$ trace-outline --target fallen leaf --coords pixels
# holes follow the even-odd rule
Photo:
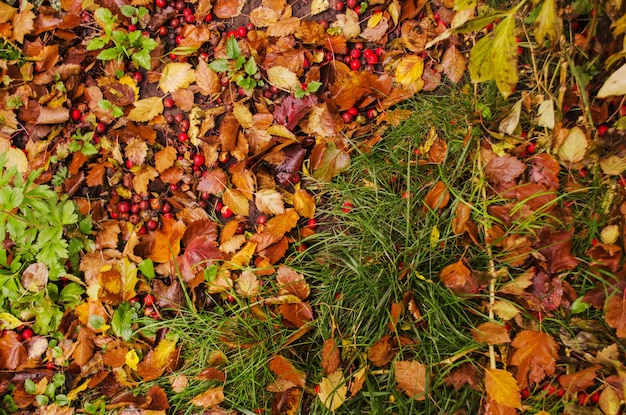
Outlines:
[[[525,171],[526,167],[520,160],[515,157],[508,155],[498,157],[494,157],[485,167],[485,173],[489,181],[495,184],[510,182],[514,180],[518,177]]]
[[[445,207],[449,203],[450,197],[449,192],[445,183],[441,181],[435,182],[435,184],[425,197],[424,202],[425,205],[422,210],[423,215],[428,211],[427,206],[431,210],[436,211]]]
[[[520,331],[510,345],[515,349],[511,357],[511,365],[517,366],[517,372],[516,377],[519,387],[522,389],[537,383],[549,376],[554,376],[559,347],[552,338],[546,333],[528,330]]]
[[[559,148],[557,153],[561,161],[565,163],[572,164],[582,161],[586,153],[587,148],[589,144],[584,131],[579,126],[574,126],[569,132],[569,133]]]
[[[499,404],[509,407],[521,409],[520,391],[515,379],[511,373],[505,370],[489,368],[485,370],[485,387],[488,396]]]
[[[333,337],[331,337],[325,341],[322,347],[321,356],[321,365],[325,375],[329,375],[339,369],[340,361],[340,352],[337,343]]]
[[[325,11],[329,9],[330,5],[330,4],[329,0],[312,0],[311,5],[311,15],[316,15]]]
[[[128,113],[127,118],[132,121],[141,122],[146,122],[151,120],[158,115],[162,114],[164,109],[163,103],[160,97],[150,97],[134,102],[134,108]]]
[[[440,65],[443,69],[443,71],[450,80],[454,83],[458,83],[464,75],[467,65],[467,60],[455,45],[451,45],[444,53]]]
[[[300,82],[297,76],[294,72],[287,68],[282,66],[275,66],[268,69],[267,72],[268,79],[270,84],[278,88],[290,91],[294,91],[300,86]]]
[[[36,16],[32,11],[34,7],[31,3],[26,1],[26,2],[21,3],[20,11],[14,17],[12,23],[13,29],[13,33],[10,40],[20,43],[24,43],[24,36],[30,34],[34,29],[34,20]]]
[[[28,355],[26,349],[22,343],[19,336],[15,331],[3,331],[2,336],[0,336],[0,369],[5,370],[15,370],[24,363],[25,363]]]
[[[426,399],[426,395],[427,383],[426,379],[427,369],[425,365],[415,361],[396,361],[393,366],[396,383],[401,390],[409,397],[419,401]]]
[[[161,229],[154,232],[154,246],[148,256],[149,258],[158,263],[166,263],[180,254],[180,241],[184,235],[185,227],[184,223],[163,216]]]
[[[213,7],[213,12],[215,16],[221,19],[228,19],[236,17],[240,15],[243,8],[245,4],[245,0],[217,0]]]
[[[368,358],[375,366],[382,367],[388,364],[393,358],[396,354],[397,350],[393,348],[390,342],[390,335],[385,335],[379,340],[371,346],[368,351]]]
[[[338,370],[323,378],[322,379],[319,385],[319,390],[318,397],[321,401],[330,411],[334,411],[340,407],[345,402],[347,393],[347,388],[345,379],[341,370]]]
[[[198,395],[194,397],[191,401],[194,405],[199,406],[205,408],[211,408],[219,404],[225,400],[225,396],[223,390],[223,386],[217,386],[219,387],[210,388]]]
[[[597,373],[602,367],[599,365],[593,365],[593,366],[580,370],[576,372],[562,375],[558,377],[558,383],[569,393],[576,393],[584,390],[594,385],[596,381]]]
[[[277,376],[285,379],[303,388],[305,387],[305,383],[306,377],[305,373],[295,368],[291,362],[284,357],[280,355],[276,355],[270,359],[269,363],[269,367],[272,372]]]
[[[285,265],[281,264],[278,269],[276,279],[280,295],[292,294],[304,301],[310,294],[310,288],[303,275],[297,272]]]
[[[605,320],[610,327],[616,329],[616,335],[620,338],[626,338],[626,301],[621,294],[614,295],[607,301],[605,309]]]
[[[407,55],[399,61],[396,67],[394,76],[396,81],[406,88],[413,88],[420,83],[422,74],[424,69],[424,63],[422,58],[416,55]],[[422,88],[416,88],[417,91]]]
[[[179,89],[188,87],[191,83],[195,81],[195,72],[192,67],[191,64],[183,62],[170,62],[162,69],[161,78],[159,82],[159,88],[166,94],[173,92]]]
[[[621,67],[611,74],[601,87],[596,96],[599,98],[606,98],[612,96],[617,96],[626,95],[626,64],[623,64]]]
[[[475,341],[494,345],[497,344],[509,343],[511,341],[508,333],[504,325],[493,322],[486,322],[470,330],[473,337]]]
[[[275,215],[279,214],[283,214],[285,210],[282,194],[274,189],[262,189],[255,193],[255,204],[258,210],[264,213]]]
[[[458,261],[443,268],[440,273],[440,277],[445,286],[452,289],[464,287],[470,279],[471,275],[471,270],[464,265],[462,261]]]

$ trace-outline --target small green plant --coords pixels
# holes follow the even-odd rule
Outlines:
[[[46,185],[34,183],[41,174],[41,170],[31,172],[24,178],[15,166],[9,166],[7,156],[3,154],[0,158],[0,234],[5,239],[0,251],[0,313],[3,313],[4,328],[12,329],[20,325],[20,321],[35,320],[33,328],[36,333],[45,334],[57,328],[65,308],[76,306],[84,289],[77,283],[69,283],[61,291],[54,282],[67,275],[66,264],[68,260],[77,270],[81,251],[94,249],[94,243],[88,237],[92,230],[91,217],[81,217],[74,203],[65,196],[61,197]],[[38,266],[29,273],[35,275],[27,285],[24,281],[24,271],[34,265]],[[36,285],[31,282],[36,277]]]
[[[237,85],[243,88],[246,94],[251,94],[253,89],[258,86],[263,86],[264,82],[260,78],[258,67],[253,57],[246,59],[242,54],[241,48],[233,35],[227,39],[226,46],[226,54],[227,58],[219,58],[208,64],[210,68],[219,73],[227,73],[229,78]]]
[[[97,56],[97,58],[104,61],[113,60],[121,61],[125,59],[131,59],[135,66],[150,70],[150,53],[158,46],[158,42],[148,36],[144,36],[141,31],[137,30],[131,31],[117,29],[118,24],[117,19],[108,8],[100,8],[95,11],[94,16],[104,29],[104,34],[91,40],[87,46],[87,51],[102,50]],[[144,7],[137,8],[132,6],[122,6],[121,10],[124,15],[131,18],[134,23],[147,16],[148,10]],[[113,46],[106,48],[112,42]]]
[[[38,390],[38,385],[31,379],[25,379],[24,388],[26,392],[32,395],[36,395],[36,400],[39,405],[46,405],[53,402],[61,406],[69,405],[69,400],[65,394],[57,393],[64,388],[66,377],[63,373],[55,373],[52,378],[52,381],[45,386],[45,390],[42,391]]]

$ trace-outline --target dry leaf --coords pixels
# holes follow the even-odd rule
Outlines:
[[[158,97],[152,97],[144,99],[135,102],[134,107],[129,113],[127,117],[129,120],[139,122],[146,122],[152,120],[156,116],[162,114],[164,109],[162,100]]]
[[[305,381],[306,377],[305,373],[295,368],[291,362],[284,357],[280,355],[276,355],[270,359],[269,363],[269,367],[272,372],[279,377],[287,380],[303,388],[305,387]]]
[[[416,361],[396,361],[393,366],[394,368],[395,379],[399,388],[409,397],[419,401],[426,399],[426,366]]]
[[[340,352],[337,344],[334,338],[328,338],[324,343],[321,353],[321,364],[324,374],[328,375],[334,372],[339,369],[340,361]]]
[[[215,406],[219,404],[224,401],[225,397],[223,391],[223,386],[217,386],[219,387],[209,388],[204,392],[194,397],[191,401],[194,405],[199,406],[206,408],[210,408]]]
[[[255,204],[258,210],[264,213],[275,215],[279,214],[283,214],[285,211],[284,205],[283,198],[281,193],[274,189],[263,189],[255,193]]]
[[[511,365],[517,366],[517,373],[516,378],[520,388],[524,388],[542,381],[546,377],[555,375],[557,353],[559,347],[547,333],[528,330],[524,330],[519,332],[511,344],[515,349],[511,358]]]
[[[330,411],[334,411],[338,408],[345,402],[347,393],[347,386],[343,374],[341,370],[338,370],[333,373],[323,378],[319,385],[319,390],[318,397],[322,402]]]
[[[191,64],[182,62],[170,62],[163,69],[159,83],[159,88],[166,94],[173,92],[179,89],[188,87],[195,79],[195,72],[192,67]]]
[[[267,72],[268,79],[270,84],[278,88],[290,91],[294,91],[300,86],[300,82],[297,76],[294,72],[287,68],[282,66],[275,66],[268,69]]]
[[[471,270],[464,265],[462,261],[458,261],[443,268],[440,273],[440,277],[446,287],[453,289],[458,288],[464,287],[468,281],[470,281],[471,274]]]
[[[493,322],[487,322],[482,324],[477,327],[470,330],[473,337],[475,341],[494,345],[497,344],[509,343],[511,341],[508,333],[504,325]]]
[[[520,391],[515,379],[511,373],[505,370],[499,369],[491,369],[489,368],[485,370],[485,387],[488,396],[499,404],[509,407],[521,409]]]
[[[561,145],[558,150],[558,155],[561,161],[565,163],[572,164],[582,161],[585,155],[589,143],[583,130],[579,126],[574,126],[569,132],[569,134]]]
[[[443,71],[450,80],[454,83],[458,83],[464,75],[467,65],[467,60],[455,45],[451,45],[445,52],[442,59],[440,65],[443,69]]]

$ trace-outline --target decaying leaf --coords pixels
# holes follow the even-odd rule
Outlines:
[[[326,375],[330,375],[338,369],[339,369],[340,359],[340,352],[337,343],[334,338],[331,337],[325,341],[322,348],[321,357],[321,365]]]

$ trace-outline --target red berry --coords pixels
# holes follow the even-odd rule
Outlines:
[[[591,244],[591,245],[595,247],[596,246],[598,245],[598,240],[595,238],[593,238]]]
[[[384,48],[380,47],[377,47],[375,51],[375,54],[380,57],[381,56],[383,55],[385,51],[384,52]]]
[[[220,212],[224,206],[222,202],[221,201],[217,201],[214,206],[216,212]]]
[[[601,394],[600,391],[595,391],[590,395],[589,399],[593,404],[597,404],[599,402]]]
[[[237,35],[237,31],[235,30],[231,30],[227,32],[227,38],[236,37]]]
[[[626,104],[625,104],[620,107],[620,116],[624,117],[625,115],[626,117]]]
[[[155,299],[154,295],[150,294],[145,295],[143,301],[144,306],[150,306],[154,305],[155,301]]]
[[[239,26],[236,31],[239,38],[242,38],[246,36],[247,34],[247,30],[245,26]]]
[[[319,384],[318,383],[315,387],[315,394],[319,394],[321,389]]]
[[[374,119],[378,114],[377,110],[372,108],[367,111],[367,117],[370,119]]]
[[[345,5],[343,1],[336,1],[335,6],[335,10],[338,11],[343,11]]]
[[[369,55],[371,56],[366,57],[366,60],[369,65],[374,65],[378,63],[379,61],[379,59],[377,55],[375,54]]]
[[[536,143],[534,142],[532,142],[527,145],[526,150],[529,154],[534,154],[536,149]]]
[[[178,134],[178,140],[181,142],[186,142],[188,139],[188,134],[184,132],[182,132]]]
[[[230,303],[234,303],[236,300],[234,296],[230,294],[229,293],[226,297],[226,300]]]
[[[557,389],[556,396],[560,398],[561,398],[565,395],[566,391],[566,390],[562,388],[558,388],[560,389]]]
[[[143,235],[147,234],[147,228],[144,226],[143,226],[139,229],[138,233],[139,235]]]
[[[128,158],[125,162],[125,164],[126,168],[131,169],[133,168],[133,162],[129,159]]]
[[[608,130],[608,126],[604,124],[602,124],[597,127],[597,133],[599,137],[603,137],[606,133]]]
[[[356,15],[361,15],[361,14],[364,10],[360,5],[356,5],[358,6],[354,7],[354,11],[358,14]]]
[[[173,99],[174,98],[168,97],[164,99],[163,103],[164,107],[170,109],[174,107],[175,103]]]
[[[256,221],[258,225],[263,225],[267,223],[268,219],[268,218],[266,215],[262,214],[258,216]]]
[[[126,213],[130,212],[131,208],[131,206],[129,202],[125,201],[122,201],[118,203],[117,207],[117,211],[120,213]]]
[[[617,180],[617,182],[620,186],[625,187],[626,187],[626,176],[620,176]]]
[[[487,32],[491,32],[492,31],[494,26],[493,22],[491,22],[485,27],[487,31]]]
[[[100,134],[104,134],[106,131],[106,126],[104,123],[100,122],[99,122],[96,127],[96,132]]]
[[[113,219],[117,219],[119,216],[118,212],[116,211],[111,211],[110,213],[110,217]]]
[[[301,178],[299,174],[297,173],[292,176],[291,176],[290,180],[292,184],[296,184],[299,183]]]
[[[180,23],[178,19],[176,18],[174,18],[170,20],[170,27],[174,28],[178,27]]]
[[[210,13],[205,16],[204,21],[207,23],[211,22],[213,19],[213,15]]]
[[[255,29],[255,27],[253,23],[249,22],[247,23],[246,23],[245,27],[248,32],[249,32]]]
[[[353,205],[350,201],[345,201],[342,205],[342,209],[341,207],[342,212],[347,213],[351,212]]]
[[[195,16],[192,14],[186,14],[184,17],[185,22],[189,24],[191,24],[195,22]]]
[[[358,59],[360,58],[362,53],[361,50],[355,48],[350,51],[350,56],[354,59]]]
[[[158,6],[156,7],[165,8],[167,5],[167,0],[156,0],[155,3]]]
[[[150,209],[150,202],[147,200],[141,200],[138,206],[140,210],[145,211]]]
[[[528,388],[523,388],[520,393],[521,397],[522,400],[527,399],[529,396],[530,398],[530,392]]]
[[[233,213],[233,212],[228,206],[224,205],[220,211],[220,213],[224,218],[228,218],[232,217]]]
[[[56,368],[56,367],[53,361],[47,361],[45,365],[46,369],[53,370]]]
[[[195,154],[193,157],[193,165],[196,166],[201,166],[203,165],[205,161],[205,157],[201,154]]]
[[[184,37],[180,35],[177,35],[175,38],[175,43],[178,45],[180,45],[184,39]]]
[[[137,26],[135,24],[131,24],[129,25],[128,26],[128,32],[133,32],[137,30]]]
[[[71,118],[75,121],[77,121],[81,119],[82,115],[81,111],[79,109],[75,108],[71,111]]]
[[[578,173],[579,173],[580,176],[584,178],[587,174],[587,170],[585,168],[581,168]]]
[[[352,9],[354,9],[358,4],[358,0],[346,0],[346,6]]]
[[[307,227],[310,229],[315,229],[317,225],[317,222],[315,218],[312,218],[307,221]]]
[[[179,123],[179,127],[181,131],[186,132],[188,131],[190,127],[190,123],[189,120],[185,119],[184,119]]]
[[[148,230],[153,231],[157,229],[158,228],[158,224],[155,220],[151,219],[146,222],[146,226]]]
[[[358,114],[358,109],[355,107],[350,107],[346,112],[352,117],[356,117]]]
[[[34,334],[33,330],[29,328],[25,328],[21,333],[20,336],[22,340],[28,340],[32,338]]]
[[[170,53],[169,56],[170,59],[172,60],[176,60],[178,57],[178,55],[174,53]]]
[[[129,300],[128,300],[130,304],[138,303],[139,302],[139,298],[136,296],[134,297]],[[145,231],[145,228],[144,229]]]
[[[360,60],[355,59],[350,62],[350,67],[352,70],[356,70],[360,69],[361,65],[361,64]]]
[[[345,123],[349,123],[352,122],[353,118],[347,111],[341,115],[342,119]]]
[[[153,210],[157,210],[157,211],[161,209],[163,205],[161,199],[157,197],[154,197],[150,199],[150,206]]]
[[[171,213],[172,207],[172,205],[170,203],[166,202],[164,202],[161,211],[166,214]]]
[[[140,71],[136,71],[133,75],[133,79],[138,83],[140,83],[143,81],[144,77],[143,73]]]
[[[138,213],[141,210],[139,204],[135,203],[134,202],[131,206],[131,212],[134,214]]]
[[[582,391],[578,393],[577,400],[578,404],[582,406],[586,406],[587,405],[589,401],[589,397],[587,393]]]

